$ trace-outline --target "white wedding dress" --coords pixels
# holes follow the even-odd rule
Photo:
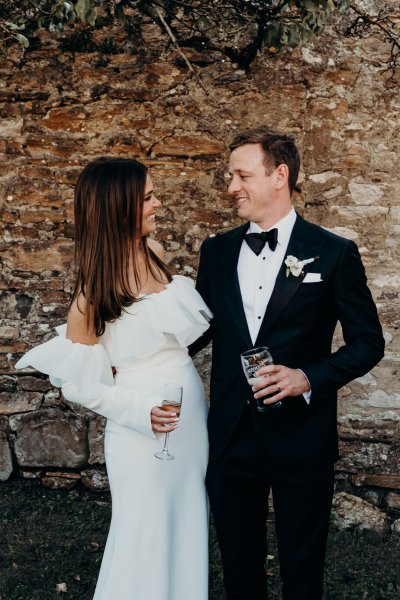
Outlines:
[[[208,328],[211,313],[195,290],[191,279],[176,275],[162,292],[145,296],[131,306],[114,323],[107,323],[105,332],[97,345],[88,346],[65,339],[65,326],[56,329],[60,335],[29,351],[17,364],[17,368],[32,366],[41,372],[48,373],[53,384],[62,387],[65,397],[107,417],[105,437],[105,455],[112,496],[112,520],[95,593],[94,600],[208,600],[208,505],[204,481],[208,455],[206,423],[207,409],[203,386],[186,348]],[[164,461],[154,458],[154,453],[162,449],[164,436],[152,433],[149,410],[162,402],[163,386],[167,381],[183,385],[183,400],[179,427],[170,434],[170,449],[176,460]],[[118,370],[114,378],[111,366]]]

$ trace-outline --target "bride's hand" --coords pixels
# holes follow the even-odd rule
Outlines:
[[[163,433],[167,432],[172,431],[178,427],[179,422],[179,418],[177,413],[168,412],[164,410],[157,406],[156,406],[151,409],[151,420],[152,428],[154,432]]]

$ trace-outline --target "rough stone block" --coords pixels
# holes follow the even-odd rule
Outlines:
[[[62,407],[64,406],[63,401],[61,397],[61,392],[56,388],[49,390],[45,395],[43,400],[42,405],[43,408],[54,407]]]
[[[47,377],[45,378],[32,376],[26,375],[28,376],[19,376],[18,381],[19,386],[21,390],[31,391],[44,392],[44,393],[48,391],[53,387]]]
[[[400,519],[398,519],[394,521],[391,528],[393,533],[396,535],[400,535]]]
[[[396,510],[400,510],[400,493],[393,492],[389,492],[386,497],[386,503],[387,507]]]
[[[214,139],[203,136],[187,136],[181,135],[168,138],[161,142],[155,144],[152,151],[155,156],[183,156],[194,157],[219,155],[224,149],[221,143]]]
[[[106,423],[106,419],[96,414],[89,422],[88,432],[89,454],[89,464],[105,464],[104,451],[104,432]]]
[[[84,128],[86,116],[85,111],[79,106],[67,107],[63,107],[51,109],[42,121],[40,121],[39,125],[48,129],[54,130],[69,131],[73,132],[80,131]]]
[[[14,326],[0,326],[0,339],[9,340],[15,340],[19,338],[20,332],[19,328]]]
[[[45,474],[42,478],[42,484],[46,487],[54,489],[72,489],[76,486],[80,479],[80,475],[75,473],[50,472]]]
[[[355,485],[360,486],[372,486],[382,488],[400,489],[400,475],[393,475],[370,474],[367,473],[363,474],[358,474],[353,477],[353,481]]]
[[[93,491],[107,491],[110,489],[108,479],[106,472],[96,469],[92,469],[90,470],[86,470],[81,472],[82,482],[87,488]]]
[[[349,185],[349,189],[353,202],[357,205],[365,206],[366,205],[374,205],[379,203],[384,194],[384,190],[380,186],[376,185],[368,184],[363,184],[352,182]]]
[[[13,464],[11,451],[9,442],[7,437],[8,419],[5,417],[0,417],[0,481],[5,481],[9,478],[13,471]]]
[[[362,470],[372,473],[373,472],[389,474],[398,472],[400,467],[400,446],[396,444],[370,443],[361,441],[340,441],[339,446],[340,459],[336,465],[337,471],[344,471],[350,473],[356,473]]]
[[[24,123],[23,117],[22,119],[21,117],[16,119],[2,119],[0,127],[0,137],[4,137],[7,138],[12,137],[16,137],[21,136]]]
[[[59,138],[58,139],[49,137],[45,138],[36,134],[27,136],[26,145],[28,154],[33,157],[52,158],[56,157],[59,158],[68,158],[76,152],[79,143],[77,139]]]
[[[50,466],[74,468],[85,466],[88,459],[87,423],[79,418],[75,414],[53,408],[48,408],[31,413],[10,417],[10,425],[15,439],[14,444],[14,450],[19,467],[31,467]]]
[[[43,394],[39,392],[23,392],[16,393],[0,392],[0,414],[7,415],[35,411],[41,406]]]
[[[338,422],[340,438],[347,440],[361,440],[375,442],[400,442],[400,415],[394,411],[387,411],[367,415],[359,414],[350,414],[339,417]]]
[[[23,470],[19,470],[18,472],[19,476],[25,479],[40,479],[42,475],[42,470],[31,470],[27,471]]]
[[[0,392],[5,392],[12,393],[16,391],[17,387],[17,378],[12,376],[7,375],[4,375],[0,376]]]
[[[21,246],[12,248],[4,253],[4,260],[8,267],[17,271],[26,271],[39,272],[49,270],[55,270],[64,271],[70,267],[72,255],[72,243],[64,239],[59,241],[52,241],[46,244],[42,242],[34,244]]]
[[[386,515],[376,507],[358,497],[344,492],[340,492],[334,496],[332,514],[335,525],[340,529],[347,529],[370,530],[383,535],[388,529],[388,521]]]

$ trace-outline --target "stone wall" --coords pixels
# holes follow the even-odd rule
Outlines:
[[[400,98],[397,87],[384,70],[389,48],[377,34],[363,40],[340,38],[331,30],[304,48],[272,59],[257,58],[249,74],[225,62],[210,62],[190,48],[184,50],[199,74],[191,76],[159,27],[149,21],[144,28],[145,49],[135,54],[123,47],[123,34],[117,30],[111,32],[121,50],[107,56],[80,47],[61,52],[53,36],[41,33],[41,44],[22,58],[17,50],[0,62],[0,150],[2,158],[0,169],[2,228],[1,312],[0,479],[5,480],[13,473],[23,477],[41,477],[46,485],[75,485],[79,478],[92,487],[104,488],[102,441],[103,419],[67,403],[42,375],[28,371],[16,374],[12,365],[26,349],[53,336],[53,326],[64,322],[72,279],[71,266],[73,246],[73,186],[80,169],[91,158],[105,154],[133,156],[149,164],[156,190],[164,205],[157,234],[175,271],[195,277],[199,246],[207,235],[239,224],[225,185],[226,143],[236,131],[262,122],[294,134],[302,153],[301,191],[294,199],[295,207],[305,217],[357,242],[364,260],[372,292],[377,303],[387,342],[386,358],[371,372],[342,390],[338,409],[342,457],[337,470],[337,487],[340,492],[361,497],[377,510],[386,510],[392,517],[400,516],[400,393],[398,383],[399,348],[399,265],[400,199],[399,120]],[[97,30],[92,38],[98,45],[110,36],[110,30]],[[207,354],[197,361],[206,381],[207,375]]]

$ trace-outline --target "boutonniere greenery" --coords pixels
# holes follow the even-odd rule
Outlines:
[[[301,276],[299,275],[304,275],[303,267],[306,265],[311,263],[320,258],[319,256],[307,259],[300,260],[296,257],[292,255],[288,255],[284,261],[287,268],[286,271],[286,276],[287,278],[290,274],[296,277]]]

